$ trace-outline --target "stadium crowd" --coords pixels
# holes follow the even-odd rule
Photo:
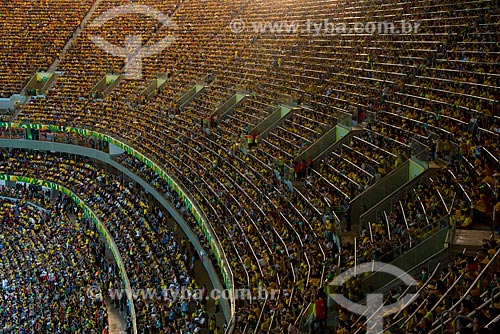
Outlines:
[[[446,268],[437,268],[429,272],[427,267],[423,267],[418,278],[418,285],[417,296],[412,303],[395,314],[385,317],[384,333],[431,333],[442,332],[436,329],[440,323],[441,315],[445,316],[448,311],[452,313],[453,322],[445,318],[444,329],[445,333],[497,333],[499,326],[498,322],[493,325],[487,326],[500,312],[500,305],[496,301],[499,295],[500,282],[498,268],[499,263],[498,252],[500,248],[500,239],[493,238],[488,240],[483,240],[483,246],[476,252],[475,256],[467,256],[461,253],[450,259]],[[365,319],[339,308],[338,326],[335,333],[347,334],[358,333],[364,329]],[[342,293],[355,299],[364,297],[357,286],[362,283],[356,280],[349,280],[342,289]],[[383,302],[388,305],[398,302],[408,291],[407,287],[403,285],[390,291]],[[455,328],[458,332],[453,332],[451,328]],[[464,317],[455,319],[458,315]]]
[[[108,327],[107,311],[104,299],[95,299],[87,294],[87,289],[92,286],[106,286],[117,278],[113,268],[105,261],[104,246],[99,239],[95,225],[89,222],[70,200],[60,195],[54,201],[50,201],[50,192],[38,187],[18,183],[14,189],[2,186],[0,202],[1,219],[0,230],[0,277],[1,285],[0,316],[2,320],[0,330],[4,333],[104,333]],[[70,219],[70,215],[76,215],[81,218]]]
[[[115,240],[123,260],[131,286],[136,291],[145,291],[138,294],[134,303],[136,312],[139,333],[152,333],[156,331],[186,331],[197,332],[208,326],[209,317],[206,309],[206,305],[195,292],[203,288],[193,277],[194,262],[198,260],[198,255],[193,249],[188,247],[187,241],[179,238],[176,225],[172,228],[167,223],[167,214],[149,200],[145,191],[137,188],[132,189],[122,178],[105,172],[93,165],[92,161],[82,158],[74,159],[47,152],[32,152],[20,150],[5,152],[5,158],[0,164],[0,171],[6,174],[28,176],[60,183],[73,191],[87,203],[105,224]],[[128,305],[121,300],[113,300],[114,304],[121,307],[122,311],[128,311]],[[114,281],[102,290],[121,288]],[[120,294],[110,293],[110,297],[120,298]],[[173,295],[170,291],[177,291],[178,295]]]
[[[38,71],[47,71],[51,65],[58,57],[67,41],[78,27],[91,5],[90,1],[81,0],[75,1],[69,0],[55,2],[43,1],[35,2],[23,1],[5,2],[0,9],[0,17],[4,18],[0,30],[2,41],[0,45],[0,80],[2,84],[0,88],[0,97],[7,98],[14,94],[19,94],[30,78]]]
[[[357,251],[361,261],[379,257],[388,249],[415,243],[443,225],[442,220],[451,213],[451,223],[464,228],[491,221],[493,208],[498,205],[499,132],[498,5],[494,0],[484,0],[470,3],[449,0],[439,3],[410,2],[406,4],[392,2],[379,6],[379,2],[308,2],[300,1],[270,2],[194,2],[188,1],[142,2],[169,14],[179,26],[174,44],[157,56],[143,61],[145,77],[142,81],[123,82],[103,99],[93,100],[91,89],[106,72],[123,72],[123,60],[106,55],[91,45],[88,37],[96,32],[119,44],[122,30],[141,32],[144,40],[154,42],[154,35],[169,34],[169,30],[141,17],[124,17],[98,31],[93,28],[86,29],[59,65],[65,72],[45,99],[35,99],[23,107],[19,121],[90,128],[119,137],[151,158],[188,188],[216,229],[228,254],[239,286],[282,289],[278,301],[239,304],[239,330],[258,328],[262,332],[278,332],[281,328],[293,326],[301,312],[313,300],[315,293],[335,271],[353,264],[354,244],[342,245],[335,235],[340,234],[335,213],[324,213],[342,206],[410,157],[412,140],[417,140],[429,146],[432,158],[447,165],[447,171],[428,184],[419,185],[402,200],[406,218],[397,205],[385,220],[378,217],[361,232]],[[414,20],[420,23],[419,30],[408,34],[363,33],[332,36],[321,35],[256,33],[248,30],[237,34],[228,30],[230,21],[242,17],[248,22],[290,20],[319,22],[324,19],[351,24],[359,21]],[[154,209],[133,206],[141,198],[116,181],[101,186],[110,194],[125,191],[133,200],[110,214],[109,223],[124,251],[141,242],[160,240],[168,232],[159,230],[150,235],[141,222],[143,217],[148,226],[163,226]],[[295,158],[330,128],[357,113],[361,132],[307,170],[304,178],[303,162]],[[242,140],[281,103],[295,100],[299,107],[277,130],[256,141],[256,150],[242,151]],[[245,90],[250,96],[230,114],[211,122],[216,108],[237,90]],[[179,93],[204,80],[210,81],[206,91],[189,106],[178,106]],[[156,96],[148,101],[139,91],[159,73],[168,73],[169,80]],[[169,188],[141,164],[128,157],[122,157],[120,161],[143,174],[167,194]],[[286,170],[306,183],[292,190],[281,183]],[[144,326],[153,326],[150,305],[139,305]],[[94,17],[126,1],[102,1]],[[127,266],[134,268],[131,276],[148,278],[155,268],[141,276],[129,256]],[[112,227],[117,218],[129,220],[130,226]],[[106,198],[104,194],[88,200],[95,204]],[[97,170],[83,173],[90,180],[98,174]],[[159,254],[170,254],[162,248]],[[181,265],[173,271],[184,271]]]

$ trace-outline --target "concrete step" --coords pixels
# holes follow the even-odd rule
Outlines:
[[[493,233],[491,231],[477,230],[462,230],[459,229],[452,231],[451,242],[451,252],[452,256],[463,252],[464,248],[467,255],[474,255],[477,250],[481,248],[484,243],[483,239],[490,239]]]

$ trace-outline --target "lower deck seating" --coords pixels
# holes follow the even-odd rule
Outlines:
[[[167,214],[148,200],[147,195],[144,190],[135,189],[135,191],[124,185],[122,179],[95,167],[90,160],[79,158],[75,160],[47,152],[43,153],[18,150],[9,152],[0,164],[1,173],[29,176],[57,182],[71,189],[79,196],[97,213],[112,235],[122,256],[132,288],[152,291],[153,295],[146,298],[144,296],[135,301],[138,329],[142,331],[147,330],[172,328],[183,329],[200,327],[209,320],[204,305],[198,300],[190,300],[187,305],[187,310],[198,315],[192,319],[182,304],[183,300],[176,298],[169,304],[165,303],[158,289],[186,289],[186,294],[202,288],[193,277],[193,262],[197,258],[187,246],[186,240],[177,240],[176,232],[167,225]]]
[[[116,284],[118,277],[114,271],[105,261],[104,246],[99,240],[95,225],[84,218],[69,218],[76,212],[78,217],[84,217],[82,212],[73,210],[73,206],[69,199],[59,196],[54,203],[50,202],[44,190],[31,186],[18,184],[14,189],[2,186],[0,205],[1,222],[0,227],[0,251],[2,265],[0,269],[1,292],[3,297],[0,301],[1,331],[6,332],[29,333],[87,333],[92,330],[101,331],[108,327],[107,310],[103,300],[86,293],[92,286],[105,287],[111,283]],[[31,201],[39,203],[47,212],[33,205]]]

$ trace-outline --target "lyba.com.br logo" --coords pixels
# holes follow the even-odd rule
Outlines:
[[[257,289],[236,289],[232,290],[224,289],[190,289],[185,287],[173,288],[140,288],[127,290],[125,289],[110,289],[106,291],[102,290],[99,286],[94,286],[87,287],[86,292],[87,298],[103,300],[106,296],[113,300],[131,297],[134,300],[144,300],[170,302],[177,302],[187,300],[199,301],[208,300],[230,300],[233,298],[236,300],[275,300],[281,295],[279,290],[266,289],[261,287]]]
[[[234,19],[229,26],[231,32],[236,33],[273,34],[299,34],[317,36],[326,36],[348,34],[404,34],[417,33],[421,23],[415,21],[411,22],[405,20],[392,22],[388,21],[376,22],[353,22],[349,23],[337,22],[333,22],[328,19],[318,21],[308,20],[304,22],[294,21],[260,21],[248,22],[242,19]]]
[[[94,44],[106,52],[117,57],[125,58],[124,79],[142,79],[142,59],[159,53],[169,46],[174,42],[175,37],[167,35],[153,45],[149,46],[143,46],[142,36],[139,34],[134,34],[130,35],[124,35],[125,46],[122,47],[111,43],[98,35],[92,35],[90,38]],[[150,17],[158,21],[165,28],[175,28],[175,25],[169,17],[154,8],[144,5],[132,4],[116,7],[107,11],[102,14],[90,24],[90,28],[102,28],[107,22],[113,20],[116,16],[131,14],[138,14]]]
[[[168,303],[172,302],[197,301],[202,302],[208,300],[220,301],[225,300],[231,303],[232,299],[249,302],[256,301],[274,301],[283,298],[286,294],[285,290],[274,290],[261,287],[253,289],[236,289],[232,290],[224,289],[190,289],[185,287],[171,288],[160,288],[132,289],[128,291],[124,289],[110,289],[106,291],[102,290],[97,286],[89,286],[85,291],[88,298],[99,300],[105,299],[105,293],[112,300],[131,298],[135,301],[140,300],[156,301]],[[354,314],[366,317],[367,334],[378,334],[383,333],[384,325],[384,317],[398,312],[410,305],[419,295],[410,293],[403,296],[396,302],[385,306],[383,294],[367,294],[366,299],[366,304],[356,304],[340,294],[331,294],[330,297],[341,307]],[[363,275],[367,273],[384,273],[389,274],[399,279],[406,285],[416,287],[418,283],[409,274],[399,268],[392,265],[380,262],[367,262],[347,270],[335,278],[330,284],[338,287],[342,286],[349,280],[359,275]]]

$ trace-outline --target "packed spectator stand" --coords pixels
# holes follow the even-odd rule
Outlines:
[[[117,277],[113,267],[105,261],[105,249],[103,243],[99,240],[96,228],[64,195],[50,201],[51,192],[31,185],[18,184],[15,188],[2,187],[0,203],[2,217],[0,251],[2,259],[0,272],[2,297],[0,304],[1,328],[2,333],[81,333],[100,332],[108,328],[107,311],[104,298],[93,298],[85,292],[92,286],[103,287],[111,283],[116,283]]]
[[[21,1],[3,2],[0,11],[0,15],[3,19],[0,33],[3,41],[0,45],[1,60],[0,64],[0,79],[2,83],[0,90],[0,97],[9,97],[13,94],[19,94],[35,71],[46,70],[57,58],[68,40],[80,25],[81,21],[91,6],[91,1],[81,1],[63,0],[58,2],[44,1],[33,2],[27,1]]]
[[[123,15],[99,29],[85,28],[57,67],[64,72],[45,98],[33,99],[21,109],[18,121],[90,128],[122,139],[148,156],[189,189],[215,227],[229,256],[238,286],[255,288],[263,286],[280,291],[277,300],[239,302],[237,332],[275,332],[294,326],[317,292],[334,273],[357,263],[401,254],[447,224],[464,228],[491,221],[493,209],[498,203],[498,178],[500,150],[499,86],[499,10],[497,1],[394,2],[358,1],[352,2],[237,1],[233,2],[140,1],[171,16],[177,27],[171,31],[140,15]],[[361,229],[358,244],[339,244],[339,217],[329,209],[342,207],[411,157],[411,139],[416,139],[432,148],[432,158],[447,167],[426,184],[416,185],[389,213]],[[123,72],[123,59],[109,55],[94,46],[89,37],[96,33],[119,45],[125,34],[133,31],[152,43],[160,36],[173,34],[176,41],[159,55],[143,60],[144,80],[122,82],[105,99],[93,99],[89,91],[104,74]],[[398,21],[419,22],[418,30],[407,34],[367,33],[329,35],[256,33],[248,29],[237,34],[229,30],[231,20],[244,18],[246,22],[296,21],[300,22],[329,20],[336,23]],[[275,175],[275,165],[297,171],[295,158],[341,120],[355,112],[364,130],[299,176],[306,183],[292,192]],[[241,150],[242,139],[274,110],[284,97],[300,102],[298,110],[265,138],[259,138],[255,150]],[[226,99],[240,89],[252,93],[234,112],[212,124],[208,131],[204,123]],[[207,76],[212,77],[206,91],[183,109],[177,105],[179,94]],[[121,162],[143,176],[165,193],[166,185],[146,167],[131,157],[118,157]],[[170,78],[154,98],[146,101],[139,93],[149,80],[165,72]],[[92,18],[129,1],[101,1]],[[155,272],[139,275],[131,258],[125,257],[136,285]],[[145,313],[139,316],[141,326],[151,326],[151,316]],[[149,209],[145,219],[155,226],[162,226]],[[126,234],[115,233],[126,256]],[[15,81],[5,92],[18,90],[23,79],[8,78]],[[123,189],[116,182],[100,196]],[[126,206],[118,215],[142,217],[140,213],[128,213]],[[155,307],[139,303],[138,308],[145,311]],[[123,226],[134,236],[137,226]],[[56,27],[45,34],[60,36]],[[82,172],[90,178],[98,176],[97,172]],[[159,233],[149,240],[161,240]],[[20,69],[11,72],[26,76]],[[6,50],[1,57],[13,56]],[[496,248],[489,244],[485,252]],[[369,114],[375,118],[363,120]]]
[[[75,160],[71,158],[49,153],[32,152],[17,150],[6,153],[6,159],[0,163],[1,173],[9,175],[20,175],[58,182],[72,190],[100,217],[115,240],[126,268],[131,287],[137,291],[149,291],[154,295],[138,294],[134,301],[140,332],[149,332],[157,330],[194,330],[199,327],[198,331],[208,325],[206,305],[194,295],[195,290],[202,288],[193,277],[194,262],[199,258],[178,235],[167,223],[167,214],[148,199],[145,191],[132,191],[122,177],[106,173],[104,169],[98,169],[91,160],[83,159]],[[118,296],[110,291],[119,287],[115,281],[112,285],[102,286],[103,298],[109,291],[109,297]],[[179,291],[179,297],[166,294],[168,289]],[[122,306],[120,299],[116,304],[121,306],[123,312],[128,310]],[[186,306],[181,305],[186,302]]]

